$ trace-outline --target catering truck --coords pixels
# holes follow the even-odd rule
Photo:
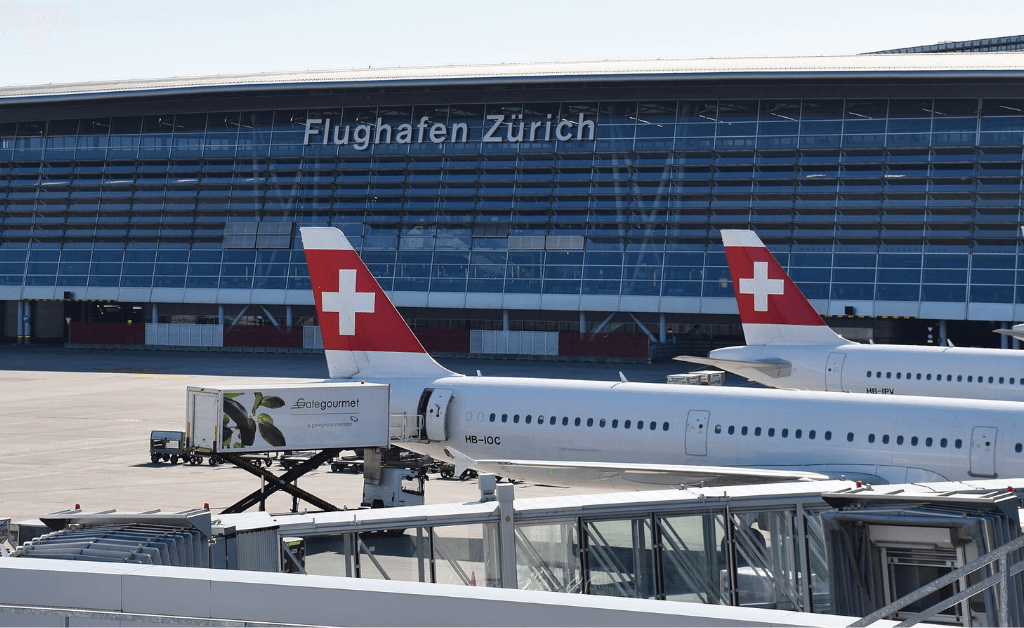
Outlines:
[[[285,385],[278,383],[232,387],[210,387],[188,386],[187,391],[187,445],[192,451],[210,454],[223,453],[248,454],[303,450],[346,449],[369,447],[389,447],[389,386],[384,384],[348,382],[311,382]]]

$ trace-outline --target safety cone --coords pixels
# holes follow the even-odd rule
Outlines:
[[[471,578],[470,583],[473,587],[477,585],[477,583],[475,575],[475,571],[474,569],[471,573]]]

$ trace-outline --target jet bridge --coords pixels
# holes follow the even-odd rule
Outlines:
[[[1024,537],[1020,532],[1020,497],[1001,480],[869,487],[845,480],[711,488],[684,487],[668,490],[514,500],[515,485],[494,483],[494,476],[482,475],[480,502],[385,509],[274,515],[262,513],[216,515],[211,522],[210,568],[261,570],[413,583],[430,583],[641,599],[668,600],[757,609],[866,616],[859,626],[883,617],[961,625],[1024,625],[1023,590],[1018,573],[1024,569]],[[44,520],[82,526],[112,523],[110,513],[97,520],[76,512],[48,515]]]

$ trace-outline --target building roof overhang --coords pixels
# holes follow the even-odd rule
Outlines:
[[[874,54],[835,56],[620,60],[376,68],[336,70],[316,70],[148,79],[134,79],[8,87],[0,88],[0,103],[12,104],[51,103],[160,96],[226,95],[259,92],[284,92],[317,89],[375,89],[430,87],[435,88],[519,84],[566,84],[599,81],[616,83],[674,81],[782,80],[935,79],[1024,78],[1024,52],[990,52],[986,53]]]

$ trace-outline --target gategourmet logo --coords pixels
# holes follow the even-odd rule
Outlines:
[[[348,408],[357,409],[359,406],[359,399],[343,400],[306,400],[303,398],[299,398],[290,409],[310,409],[325,410],[343,408]]]
[[[416,125],[405,123],[395,126],[383,122],[382,118],[378,117],[375,124],[366,123],[355,125],[332,124],[331,118],[308,118],[305,124],[304,145],[319,143],[325,145],[351,145],[357,150],[365,150],[371,145],[385,144],[464,143],[469,142],[469,124],[462,122],[447,124],[430,121],[429,116],[423,116]],[[584,113],[579,113],[578,120],[556,119],[551,113],[542,119],[525,121],[522,114],[498,114],[486,116],[488,123],[481,139],[482,143],[513,143],[557,140],[562,141],[595,141],[596,121],[585,119]]]

